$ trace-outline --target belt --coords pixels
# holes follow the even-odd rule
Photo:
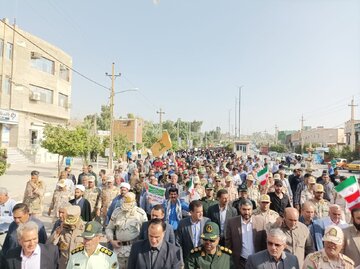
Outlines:
[[[130,241],[120,241],[120,244],[124,246],[130,245],[134,242],[136,241],[134,240]]]

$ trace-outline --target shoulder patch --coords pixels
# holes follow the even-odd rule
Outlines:
[[[202,251],[201,250],[201,247],[198,247],[194,248],[190,251],[192,254],[198,252]]]
[[[232,254],[232,250],[226,247],[220,246],[220,250],[224,252],[225,253],[229,254],[230,256]]]
[[[313,262],[317,262],[321,257],[321,253],[320,252],[316,252],[314,253],[309,255],[309,260]]]
[[[101,252],[109,256],[112,256],[113,252],[110,250],[104,247],[102,247],[100,248],[100,252]]]
[[[78,247],[72,250],[71,253],[71,254],[75,254],[79,252],[84,250],[84,247],[82,246],[80,247]]]

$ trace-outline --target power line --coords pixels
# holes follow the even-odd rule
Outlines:
[[[108,90],[110,90],[110,88],[106,86],[105,86],[100,83],[81,73],[72,67],[71,67],[54,56],[50,53],[45,50],[31,40],[15,29],[15,27],[13,27],[2,20],[0,20],[3,24],[15,32],[23,38],[29,42],[40,50],[45,53],[49,56],[56,61],[60,63],[74,72],[83,78],[91,82],[96,85]]]

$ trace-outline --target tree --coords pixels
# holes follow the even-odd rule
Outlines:
[[[99,116],[97,119],[97,126],[99,130],[110,130],[110,125],[111,115],[110,106],[106,105],[102,105],[101,108],[100,118]]]
[[[82,143],[82,138],[75,130],[70,130],[66,127],[60,126],[62,125],[55,126],[47,124],[44,129],[44,138],[41,145],[50,152],[58,155],[58,172],[60,172],[60,168],[63,164],[64,158],[66,156],[71,157],[75,157],[80,155]]]
[[[269,147],[269,151],[274,151],[280,153],[284,153],[286,152],[286,148],[285,145],[281,144],[274,144]]]

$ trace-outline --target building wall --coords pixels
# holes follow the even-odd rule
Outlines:
[[[337,129],[333,128],[315,128],[303,131],[303,136],[304,144],[319,144],[324,147],[328,146],[330,144],[342,144],[345,142],[344,129],[342,128]]]
[[[34,143],[39,143],[42,138],[43,128],[46,123],[66,124],[70,118],[71,96],[71,86],[72,76],[70,68],[72,67],[72,58],[67,54],[58,48],[41,39],[22,30],[15,26],[16,32],[12,29],[6,26],[3,22],[10,24],[4,19],[0,24],[0,77],[1,81],[0,86],[0,109],[18,114],[18,124],[7,125],[7,121],[0,118],[1,129],[5,125],[10,128],[10,140],[8,144],[1,141],[3,146],[17,147],[25,151],[32,147]],[[10,58],[7,52],[11,46],[12,43],[12,53]],[[32,132],[39,134],[37,139],[32,138]],[[34,100],[38,98],[39,96],[40,100]]]
[[[134,143],[142,143],[142,137],[144,122],[142,119],[138,118],[136,119],[124,119],[114,120],[114,134],[115,136],[119,134],[125,135],[130,142]]]

